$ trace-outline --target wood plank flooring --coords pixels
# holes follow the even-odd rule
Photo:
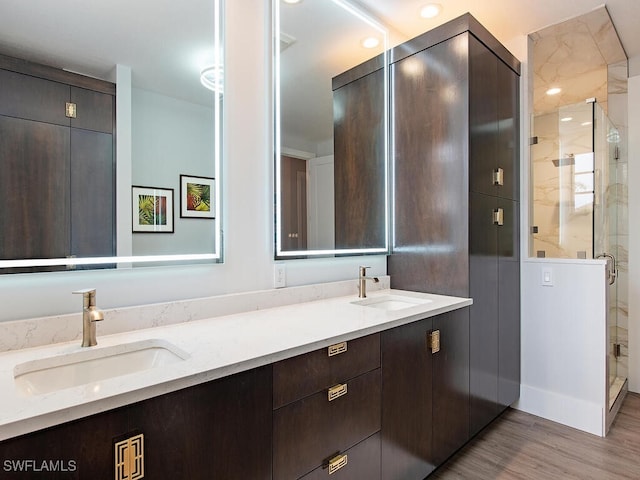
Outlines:
[[[449,480],[485,480],[508,479],[543,480],[564,479],[595,480],[640,479],[640,395],[629,392],[606,438],[602,438],[515,410],[509,409],[432,475],[428,479]]]

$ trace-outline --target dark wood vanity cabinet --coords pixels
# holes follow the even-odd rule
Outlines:
[[[0,232],[0,259],[18,259],[111,256],[115,254],[115,85],[48,67],[0,55],[0,171]],[[56,267],[1,270],[5,272],[39,271],[66,268]]]
[[[181,478],[209,480],[213,478],[267,480],[271,478],[271,366],[266,366],[150,399],[110,411],[9,440],[0,442],[0,477],[22,479],[114,479],[116,461],[114,442],[144,434],[144,478]],[[43,470],[43,462],[47,462],[47,470]],[[33,464],[24,462],[31,459]]]
[[[274,386],[273,391],[274,404],[273,421],[273,480],[310,479],[325,477],[333,470],[331,478],[360,479],[373,480],[380,477],[380,440],[379,435],[381,419],[380,333],[352,340],[275,363],[273,367]]]
[[[395,196],[395,243],[387,264],[392,288],[470,297],[475,301],[470,309],[470,348],[469,359],[470,405],[468,417],[471,435],[475,434],[518,398],[520,377],[519,157],[519,62],[471,16],[467,14],[395,48],[392,53],[392,89],[394,114]]]
[[[465,308],[382,332],[381,340],[383,388],[381,446],[382,478],[386,480],[407,479],[422,479],[428,475],[469,439],[468,411],[469,407],[469,308]],[[439,336],[439,342],[434,340],[434,333]]]

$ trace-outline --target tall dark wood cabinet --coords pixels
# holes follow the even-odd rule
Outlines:
[[[421,479],[429,474],[467,441],[469,437],[468,413],[469,403],[469,309],[465,308],[385,331],[381,337],[382,367],[382,419],[381,444],[382,478],[386,480],[404,479],[408,480]],[[430,345],[429,338],[433,339],[434,331],[438,336],[439,346]]]
[[[380,213],[385,210],[385,117],[384,73],[381,57],[377,57],[365,63],[333,78],[334,144],[335,247],[339,249],[352,248],[379,248],[385,246],[386,234],[385,225],[380,220]]]
[[[110,256],[115,255],[115,85],[48,67],[0,55],[0,170],[0,232],[0,259],[19,259]],[[66,269],[62,267],[11,269],[12,272]]]
[[[473,298],[469,324],[469,433],[475,434],[518,398],[520,378],[519,155],[519,62],[485,29],[471,16],[467,14],[395,48],[392,53],[392,104],[394,109],[395,215],[395,242],[387,261],[392,288],[461,296]]]

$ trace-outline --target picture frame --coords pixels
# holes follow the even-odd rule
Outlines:
[[[180,175],[180,202],[181,206],[180,215],[181,218],[194,218],[215,219],[215,179],[211,177],[206,177],[187,175]]]
[[[139,186],[132,186],[132,233],[174,233],[174,189],[166,188]]]

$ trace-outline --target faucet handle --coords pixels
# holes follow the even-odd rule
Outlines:
[[[82,295],[89,294],[95,294],[96,290],[96,288],[85,288],[87,289],[76,290],[78,291],[73,291],[72,294],[84,294]]]
[[[85,308],[93,306],[95,307],[96,288],[88,288],[74,291],[73,290],[72,294],[83,294],[83,304]]]
[[[366,276],[366,270],[372,268],[369,266],[360,266],[359,268],[359,272],[360,276]]]

